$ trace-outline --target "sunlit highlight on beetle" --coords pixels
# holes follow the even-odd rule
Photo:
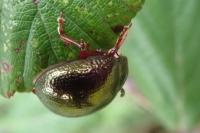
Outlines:
[[[118,51],[124,40],[131,25],[125,26],[118,38],[114,47],[106,51],[100,50],[88,50],[88,44],[82,40],[79,43],[68,37],[64,33],[63,28],[64,18],[62,12],[58,18],[58,33],[61,39],[65,45],[73,44],[80,49],[79,57],[77,60],[71,61],[66,62],[54,65],[49,67],[40,73],[36,78],[34,82],[35,87],[34,92],[45,106],[54,112],[60,115],[71,117],[83,116],[89,114],[98,110],[110,103],[117,94],[119,92],[121,92],[121,96],[123,96],[125,92],[122,88],[127,78],[128,72],[128,65],[127,58],[124,56],[118,55]]]

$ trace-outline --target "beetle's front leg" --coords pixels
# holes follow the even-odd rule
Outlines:
[[[132,25],[132,23],[128,24],[130,25],[124,26],[124,27],[119,36],[115,44],[115,46],[108,51],[108,54],[115,55],[117,56],[115,57],[119,57],[119,55],[117,53],[118,50],[123,43],[127,35],[128,30],[129,30]]]
[[[127,35],[128,30],[129,30],[132,25],[132,23],[131,23],[128,25],[124,26],[124,27],[117,40],[115,46],[116,49],[118,50],[124,41]]]
[[[63,14],[61,11],[60,15],[57,20],[58,24],[58,33],[60,37],[60,39],[66,44],[64,45],[72,44],[76,46],[77,47],[82,50],[86,50],[88,46],[87,46],[86,42],[84,42],[81,38],[81,42],[79,43],[75,41],[69,37],[64,34],[63,26],[64,22]]]
[[[125,91],[122,87],[122,89],[120,89],[120,97],[123,97],[125,95]]]

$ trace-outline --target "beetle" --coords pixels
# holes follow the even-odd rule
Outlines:
[[[128,72],[128,65],[127,58],[118,54],[117,52],[122,44],[124,40],[131,25],[125,26],[118,38],[114,47],[110,49],[105,51],[101,50],[88,50],[88,44],[81,39],[80,43],[75,41],[64,34],[63,25],[64,21],[63,17],[63,13],[61,13],[57,20],[58,22],[58,33],[60,38],[64,43],[65,45],[72,44],[80,49],[79,56],[78,60],[69,61],[57,64],[49,67],[43,71],[35,78],[34,83],[34,92],[45,106],[55,113],[63,116],[72,117],[84,116],[85,115],[90,114],[104,107],[112,101],[119,91],[121,92],[121,96],[123,96],[125,92],[122,88],[127,78]]]

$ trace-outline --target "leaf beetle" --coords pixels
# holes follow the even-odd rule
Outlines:
[[[106,51],[100,50],[88,50],[88,45],[82,39],[79,43],[68,37],[64,34],[63,27],[64,20],[62,16],[64,15],[62,12],[58,18],[58,33],[60,38],[66,45],[70,44],[74,45],[80,49],[79,59],[62,63],[57,64],[49,67],[43,71],[35,78],[34,83],[34,92],[45,106],[55,113],[64,116],[70,117],[74,117],[83,116],[89,114],[98,110],[110,103],[119,91],[121,92],[121,96],[123,96],[125,92],[122,88],[127,78],[128,72],[128,65],[127,58],[118,54],[117,52],[124,40],[131,25],[125,26],[119,36],[114,47]]]

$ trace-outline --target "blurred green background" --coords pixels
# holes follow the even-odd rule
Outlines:
[[[200,63],[199,59],[200,51],[200,1],[196,0],[170,0],[166,1],[154,0],[147,0],[144,5],[143,9],[139,13],[133,22],[133,26],[130,31],[126,41],[122,48],[121,53],[127,56],[129,60],[129,65],[130,71],[129,78],[125,86],[126,94],[124,98],[117,96],[112,103],[102,110],[91,115],[79,118],[64,118],[54,114],[45,108],[33,94],[21,94],[17,93],[12,99],[8,100],[0,97],[0,133],[25,133],[29,132],[34,133],[41,133],[45,132],[52,133],[100,133],[104,132],[125,133],[162,133],[166,132],[189,133],[199,133],[198,127],[200,119]]]
[[[98,112],[91,115],[79,118],[65,118],[54,114],[44,107],[40,102],[36,96],[29,94],[16,94],[16,96],[10,100],[8,100],[1,98],[0,101],[0,109],[1,107],[0,116],[0,133],[25,133],[29,132],[34,133],[42,133],[46,132],[51,133],[100,133],[105,132],[126,133],[146,133],[149,131],[153,130],[158,127],[155,122],[151,121],[152,119],[150,115],[145,113],[144,111],[136,107],[133,98],[128,94],[123,98],[118,97],[108,106],[102,110]]]

